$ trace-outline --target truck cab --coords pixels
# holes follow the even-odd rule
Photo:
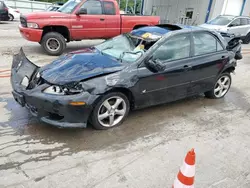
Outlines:
[[[72,41],[79,41],[85,39],[108,39],[123,33],[131,32],[131,30],[146,26],[155,25],[159,23],[160,18],[156,16],[125,15],[121,16],[119,6],[116,0],[71,0],[66,3],[56,12],[41,12],[31,13],[21,16],[21,24],[19,28],[23,37],[30,41],[39,42],[47,53],[50,55],[61,55],[66,47],[66,43]]]

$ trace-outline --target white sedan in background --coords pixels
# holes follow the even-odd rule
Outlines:
[[[20,11],[16,9],[14,9],[10,7],[8,7],[9,15],[9,20],[11,21],[15,20],[19,20],[20,18]]]

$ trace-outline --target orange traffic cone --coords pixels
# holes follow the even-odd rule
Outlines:
[[[185,160],[177,176],[173,186],[171,187],[174,188],[194,188],[194,184],[195,168],[195,153],[193,148],[192,150],[187,153]]]

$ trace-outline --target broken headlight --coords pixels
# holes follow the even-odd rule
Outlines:
[[[51,86],[43,90],[43,93],[57,95],[72,95],[81,93],[83,91],[82,89],[78,89],[70,88],[59,86],[53,85],[55,86]]]
[[[58,95],[64,95],[65,93],[61,87],[59,86],[51,86],[43,90],[43,93],[51,94]]]

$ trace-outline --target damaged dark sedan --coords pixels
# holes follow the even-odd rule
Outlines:
[[[32,115],[37,117],[42,121],[60,127],[86,127],[89,122],[95,129],[107,129],[119,125],[124,121],[130,110],[137,109],[181,99],[186,97],[203,93],[210,98],[218,99],[224,97],[229,90],[232,80],[230,75],[235,69],[237,60],[241,59],[241,44],[238,38],[228,36],[227,40],[217,33],[196,27],[184,27],[176,25],[158,25],[160,26],[145,27],[135,30],[130,33],[121,35],[106,41],[96,46],[69,53],[60,57],[52,63],[42,67],[37,66],[27,59],[22,50],[13,58],[11,81],[15,100],[21,105],[29,109]]]

